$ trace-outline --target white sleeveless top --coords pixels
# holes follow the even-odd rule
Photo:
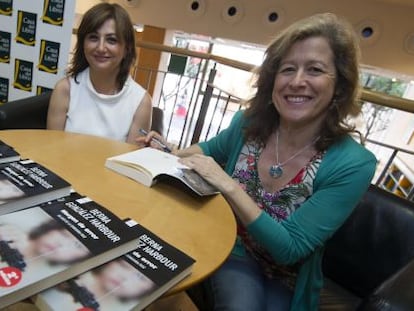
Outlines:
[[[97,93],[90,80],[89,67],[77,75],[77,84],[72,76],[70,79],[70,98],[65,127],[65,131],[79,133],[87,134],[109,138],[121,141],[126,141],[127,137],[135,112],[146,92],[146,90],[137,83],[129,76],[122,90],[118,93],[114,95],[106,95]]]

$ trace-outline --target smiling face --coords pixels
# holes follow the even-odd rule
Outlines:
[[[311,37],[301,41],[295,42],[281,62],[280,67],[276,74],[273,88],[272,97],[273,102],[280,115],[280,122],[291,127],[299,127],[311,125],[315,127],[319,127],[326,115],[328,107],[331,103],[334,95],[336,78],[336,71],[334,61],[334,56],[329,44],[325,38],[321,37]]]
[[[93,70],[113,72],[118,71],[121,62],[125,55],[125,43],[117,36],[115,22],[113,19],[109,19],[102,24],[102,25],[96,32],[88,33],[85,38],[83,46],[86,59],[92,71]]]

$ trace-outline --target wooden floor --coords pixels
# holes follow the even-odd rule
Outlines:
[[[175,295],[160,299],[155,302],[146,308],[145,311],[198,311],[198,308],[194,305],[189,297],[184,293],[179,293]],[[28,302],[21,302],[5,308],[0,311],[39,311],[39,309],[32,304]]]

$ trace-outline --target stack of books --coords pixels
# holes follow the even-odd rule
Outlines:
[[[11,146],[1,140],[0,141],[0,163],[15,161],[20,159],[20,154]]]
[[[132,219],[122,219],[89,197],[75,191],[69,182],[41,164],[29,159],[23,159],[18,152],[13,156],[3,156],[0,165],[0,309],[30,297],[40,310],[142,310],[178,282],[190,273],[195,260]],[[2,150],[15,150],[5,142],[1,142]]]

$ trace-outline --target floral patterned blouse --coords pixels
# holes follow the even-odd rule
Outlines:
[[[313,192],[313,182],[324,153],[317,153],[309,162],[306,166],[302,168],[292,180],[281,189],[273,193],[266,192],[261,183],[258,173],[257,164],[263,148],[257,142],[249,142],[243,146],[233,173],[232,178],[238,181],[240,185],[246,192],[257,204],[259,208],[263,210],[274,219],[279,222],[285,219],[297,209]],[[245,228],[239,222],[238,227],[238,234],[243,242],[247,252],[255,258],[263,268],[264,272],[268,277],[281,279],[287,281],[287,285],[292,286],[300,263],[298,263],[294,266],[285,266],[277,264],[266,250],[250,236]]]

